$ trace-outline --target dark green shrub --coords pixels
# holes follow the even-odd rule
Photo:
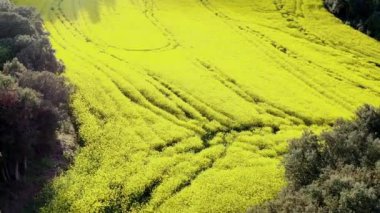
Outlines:
[[[36,32],[33,27],[30,23],[28,19],[16,13],[10,12],[0,12],[0,29],[2,29],[0,32],[0,38],[12,38],[18,35],[32,35],[36,33]]]
[[[15,79],[9,76],[5,75],[4,75],[0,73],[0,92],[4,92],[6,91],[15,89],[16,85],[15,83]]]
[[[280,193],[276,199],[260,206],[254,207],[248,211],[253,212],[340,212],[380,212],[380,109],[366,105],[358,110],[355,121],[348,121],[338,120],[332,131],[323,133],[319,136],[307,132],[299,139],[291,141],[289,148],[289,152],[284,159],[286,171],[286,175],[289,185]]]
[[[310,132],[306,132],[301,139],[293,140],[290,144],[289,149],[291,150],[291,154],[287,155],[285,163],[286,172],[286,176],[291,180],[295,187],[300,187],[309,184],[317,178],[318,178],[325,163],[322,157],[321,149],[318,143],[318,137]]]
[[[20,76],[21,74],[26,72],[27,70],[24,65],[19,62],[17,58],[14,58],[12,61],[8,62],[5,63],[3,67],[3,74],[8,75],[15,77]]]
[[[34,72],[25,70],[20,75],[18,79],[17,78],[0,74],[0,149],[2,165],[0,165],[0,173],[3,174],[1,181],[18,180],[25,169],[20,165],[27,165],[27,159],[37,156],[43,156],[50,148],[51,141],[55,141],[56,134],[55,133],[59,126],[59,122],[62,118],[61,114],[61,110],[66,110],[69,92],[68,88],[65,84],[63,78],[52,73],[44,72]],[[6,64],[13,68],[19,66],[15,60],[14,63]],[[16,64],[17,66],[12,67],[12,64]]]
[[[3,63],[11,57],[11,51],[9,47],[3,46],[1,44],[0,42],[0,67],[2,64]]]
[[[29,70],[47,71],[59,73],[63,71],[64,68],[60,61],[57,60],[55,56],[55,52],[52,48],[50,43],[47,37],[36,38],[32,37],[24,36],[18,36],[15,40],[15,48],[16,56],[20,62],[26,66]]]
[[[41,100],[38,93],[32,90],[28,89],[19,88],[15,82],[15,80],[7,76],[0,74],[0,83],[1,87],[0,94],[0,151],[2,154],[3,165],[1,167],[1,172],[3,175],[3,181],[7,181],[12,179],[16,180],[20,180],[21,163],[25,161],[31,152],[32,145],[37,141],[37,137],[38,132],[33,120],[37,119],[38,109],[41,105]]]
[[[13,6],[10,2],[9,0],[1,0],[0,3],[0,11],[9,11],[12,7],[13,9]]]
[[[375,38],[380,39],[380,19],[379,15],[380,11],[380,0],[324,0],[325,5],[328,10],[341,19],[346,23]]]
[[[48,35],[44,30],[42,20],[38,14],[34,9],[25,7],[2,6],[0,4],[0,65],[2,65],[5,61],[10,60],[15,57],[28,69],[36,71],[46,71],[58,73],[62,72],[64,68],[61,62],[55,58],[55,51],[54,51],[48,39]]]
[[[380,11],[376,11],[378,12],[373,13],[368,19],[366,23],[367,28],[367,34],[374,37],[379,40],[380,40]]]
[[[44,99],[51,102],[55,106],[59,107],[63,105],[67,105],[69,101],[69,90],[64,78],[53,73],[44,71],[42,72],[24,72],[20,75],[19,82],[19,87],[30,88],[41,93]]]

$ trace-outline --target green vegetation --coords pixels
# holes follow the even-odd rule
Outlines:
[[[7,182],[11,180],[21,180],[20,173],[24,173],[28,164],[28,159],[38,155],[42,156],[46,154],[50,143],[56,138],[55,132],[58,128],[58,122],[61,118],[59,113],[62,108],[68,101],[68,91],[63,79],[48,72],[41,72],[41,73],[29,71],[20,63],[16,59],[11,62],[5,64],[2,74],[0,74],[0,129],[1,175],[1,182]]]
[[[41,13],[57,56],[65,62],[66,70],[65,75],[77,90],[72,98],[72,105],[83,146],[70,169],[55,179],[41,196],[40,212],[243,212],[250,206],[269,200],[285,185],[285,169],[279,164],[288,147],[287,140],[300,136],[306,128],[318,132],[329,127],[339,117],[350,118],[357,107],[367,103],[380,106],[380,60],[380,43],[344,24],[325,9],[321,0],[180,0],[15,0],[19,5],[34,5]]]
[[[40,167],[35,163],[43,158],[51,155],[58,145],[57,131],[63,128],[64,123],[68,121],[69,88],[63,77],[56,74],[62,71],[62,66],[55,57],[46,33],[42,31],[41,20],[34,9],[15,7],[9,3],[5,4],[3,0],[0,4],[0,64],[4,64],[0,70],[0,211],[9,212],[18,211],[24,203],[17,202],[32,193],[42,184],[35,181],[25,179],[28,167],[34,169]],[[45,170],[38,169],[33,173],[40,173],[40,180],[47,179]],[[45,71],[35,71],[40,69]]]
[[[286,170],[286,175],[289,185],[279,196],[277,199],[259,207],[252,209],[252,212],[269,212],[273,213],[280,212],[380,212],[380,110],[366,105],[357,112],[357,117],[355,121],[345,121],[341,120],[337,122],[332,131],[323,133],[320,137],[312,133],[305,133],[301,139],[293,140],[289,147],[289,154],[285,155],[284,163]]]
[[[338,17],[344,20],[346,24],[350,25],[369,35],[374,37],[380,41],[380,0],[325,0],[325,6],[334,14]]]
[[[11,58],[11,54],[9,48],[5,46],[1,46],[1,43],[0,46],[0,61],[4,62],[5,61],[10,58]]]
[[[43,28],[42,21],[39,15],[34,9],[26,7],[15,7],[6,0],[2,0],[2,4],[0,4],[0,29],[2,29],[0,32],[0,64],[1,66],[7,61],[17,57],[20,62],[29,69],[36,71],[40,70],[54,72],[58,73],[63,71],[63,65],[56,59],[54,54],[55,52],[52,48],[47,36],[47,32]]]

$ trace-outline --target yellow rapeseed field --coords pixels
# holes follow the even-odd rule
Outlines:
[[[72,107],[79,126],[79,134],[84,145],[79,151],[74,163],[66,172],[55,179],[46,193],[48,203],[40,210],[47,212],[243,212],[249,207],[272,198],[285,184],[283,168],[280,163],[282,155],[287,152],[287,140],[301,135],[304,130],[322,131],[339,117],[350,118],[357,107],[365,103],[380,105],[380,43],[347,26],[325,10],[321,0],[14,0],[18,5],[33,5],[41,12],[57,55],[66,65],[66,76],[76,89],[72,99]]]

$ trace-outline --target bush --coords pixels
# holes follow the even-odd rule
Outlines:
[[[69,90],[64,78],[55,74],[48,72],[45,71],[41,72],[24,72],[20,75],[19,82],[19,86],[25,88],[30,88],[42,94],[44,99],[51,102],[54,106],[59,107],[63,106],[64,107],[68,105],[69,99]]]
[[[16,13],[10,12],[4,12],[0,13],[0,29],[2,29],[0,32],[0,38],[7,38],[14,37],[18,35],[32,35],[36,33],[33,27],[30,23],[28,19]],[[16,26],[18,27],[13,27]]]
[[[38,119],[38,110],[41,105],[41,100],[38,94],[34,91],[29,89],[25,89],[17,87],[16,81],[10,77],[0,74],[1,89],[0,94],[0,151],[2,155],[2,160],[1,171],[3,175],[3,181],[7,181],[11,179],[18,180],[20,179],[20,171],[23,171],[20,166],[22,162],[26,161],[27,157],[29,157],[28,153],[32,153],[31,151],[32,145],[37,141],[37,127],[34,123],[34,120]]]
[[[44,30],[42,20],[38,14],[34,9],[25,7],[14,7],[5,2],[5,3],[0,4],[0,64],[1,66],[5,61],[10,60],[15,57],[28,69],[36,71],[47,71],[57,73],[61,73],[64,69],[64,68],[61,62],[55,58],[55,53],[48,39],[48,35]]]
[[[350,25],[380,40],[380,21],[379,17],[380,9],[380,1],[376,0],[324,0],[326,8],[335,15]]]
[[[300,187],[309,184],[313,181],[318,178],[321,172],[321,168],[325,163],[322,157],[322,152],[320,147],[318,143],[318,137],[309,132],[306,132],[303,137],[297,140],[292,141],[289,148],[291,150],[291,154],[288,155],[285,162],[286,176],[291,180],[295,187]]]
[[[7,47],[2,45],[1,43],[0,46],[0,62],[2,61],[6,61],[7,59],[11,57],[11,52],[10,48]]]
[[[3,67],[3,74],[8,75],[15,77],[20,76],[21,74],[26,72],[27,70],[24,65],[19,62],[17,58],[15,58],[10,62],[6,62]]]
[[[367,27],[368,25],[367,34],[374,37],[379,40],[380,40],[380,11],[376,11],[378,12],[373,13],[368,19],[366,23]]]
[[[13,6],[10,2],[9,0],[1,0],[0,3],[0,11],[9,11]]]
[[[27,36],[18,36],[15,40],[15,47],[16,56],[20,62],[24,64],[27,68],[31,70],[48,71],[56,73],[61,73],[64,69],[63,65],[55,57],[55,52],[52,48],[48,38],[44,37],[40,38],[35,38]]]
[[[364,212],[380,212],[380,110],[365,104],[356,114],[356,119],[353,121],[348,121],[338,120],[332,131],[323,133],[319,136],[309,132],[306,133],[299,139],[291,141],[289,151],[284,160],[286,171],[286,175],[289,185],[279,195],[276,199],[263,205],[252,208],[250,212]]]

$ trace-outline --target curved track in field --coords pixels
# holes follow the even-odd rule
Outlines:
[[[278,166],[282,155],[286,152],[287,139],[299,136],[305,128],[320,131],[339,117],[349,118],[357,107],[364,103],[380,104],[380,44],[344,25],[324,10],[319,0],[252,0],[42,0],[38,2],[30,0],[15,0],[21,4],[32,4],[41,10],[54,47],[67,68],[66,76],[76,88],[72,105],[80,127],[80,135],[85,143],[71,169],[56,179],[52,188],[55,193],[44,208],[48,212],[130,211],[139,212],[240,212],[253,205],[271,198],[284,184],[283,169]]]

